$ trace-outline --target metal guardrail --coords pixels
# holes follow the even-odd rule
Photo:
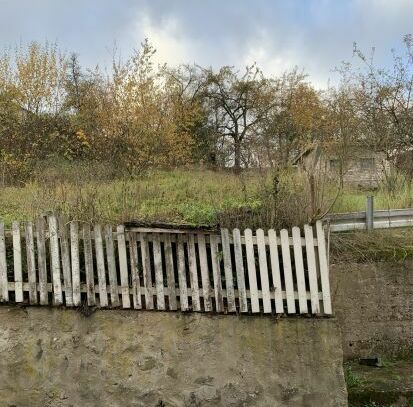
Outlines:
[[[374,210],[371,197],[368,197],[370,201],[366,207],[366,211],[358,212],[343,213],[329,214],[323,219],[329,223],[331,232],[337,232],[355,230],[365,230],[385,228],[393,228],[413,226],[413,208],[382,210]]]

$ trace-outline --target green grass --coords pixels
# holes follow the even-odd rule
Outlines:
[[[78,163],[46,163],[38,168],[31,181],[22,187],[3,187],[0,196],[0,217],[8,225],[14,220],[31,220],[46,212],[57,211],[67,214],[70,218],[93,222],[97,221],[114,223],[135,219],[150,221],[212,226],[218,223],[230,227],[287,227],[304,223],[310,219],[308,186],[304,178],[290,173],[281,173],[276,203],[273,199],[273,178],[270,172],[260,171],[245,171],[240,176],[228,171],[213,171],[205,169],[178,169],[166,171],[156,170],[136,178],[116,178],[114,170],[102,164]],[[364,210],[366,197],[370,192],[346,188],[336,201],[332,211],[343,212]],[[405,187],[391,198],[382,190],[374,191],[376,209],[412,207],[412,195]],[[324,188],[324,207],[329,207],[335,196],[335,184]]]

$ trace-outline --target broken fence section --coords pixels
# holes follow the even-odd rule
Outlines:
[[[243,231],[222,229],[220,234],[214,232],[141,228],[135,227],[90,225],[86,223],[68,222],[55,216],[40,217],[36,222],[13,222],[11,231],[5,229],[4,224],[0,223],[0,301],[46,305],[51,305],[113,307],[154,310],[214,312],[221,313],[306,314],[332,314],[325,237],[321,221],[313,227],[306,224],[302,230],[295,226],[290,233],[285,228],[279,232],[247,229]]]

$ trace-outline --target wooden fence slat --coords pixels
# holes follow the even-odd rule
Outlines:
[[[140,282],[139,272],[138,257],[138,250],[136,237],[136,233],[132,232],[128,234],[129,240],[130,259],[131,269],[132,288],[133,296],[133,307],[136,309],[141,309],[142,307],[141,297]]]
[[[172,246],[170,236],[171,235],[167,234],[165,236],[164,248],[165,260],[165,265],[167,277],[167,281],[169,290],[169,310],[177,310],[176,288],[174,268]]]
[[[73,302],[74,306],[78,306],[81,304],[80,283],[80,273],[79,250],[79,230],[77,222],[72,221],[70,224],[70,242],[71,262],[72,284]]]
[[[49,230],[50,238],[49,236],[50,245],[51,265],[53,290],[53,294],[54,304],[59,305],[63,303],[62,293],[61,276],[59,245],[58,227],[56,217],[53,215],[49,217]]]
[[[280,231],[282,254],[285,284],[287,304],[287,313],[296,313],[294,293],[294,289],[291,260],[290,251],[289,239],[288,232],[285,228]]]
[[[84,256],[85,266],[86,282],[87,298],[87,302],[88,306],[96,306],[95,290],[94,275],[93,258],[91,236],[91,232],[90,225],[85,223],[83,226],[83,234]]]
[[[327,256],[325,240],[323,226],[321,221],[317,221],[316,224],[317,238],[318,246],[318,250],[320,269],[320,275],[322,292],[323,304],[323,309],[325,314],[332,314],[331,302],[330,291],[329,274],[327,260]]]
[[[198,278],[196,256],[195,243],[194,234],[190,234],[188,237],[188,260],[190,280],[192,300],[192,307],[193,311],[201,311],[200,303]]]
[[[96,256],[96,264],[98,277],[99,297],[99,303],[100,307],[107,307],[108,305],[107,284],[106,279],[106,275],[103,246],[102,229],[100,225],[94,225],[95,250]]]
[[[8,287],[7,270],[6,251],[5,236],[5,232],[4,223],[0,222],[0,302],[9,302]]]
[[[13,221],[12,224],[13,250],[13,261],[14,269],[15,291],[15,302],[23,302],[23,288],[22,265],[21,240],[20,229],[20,223],[16,221]]]
[[[313,314],[317,314],[320,312],[319,301],[318,287],[317,278],[317,273],[315,253],[314,247],[313,230],[311,226],[305,224],[304,228],[306,247],[306,253],[308,269],[309,285],[310,289],[311,303],[311,311]]]
[[[264,313],[270,313],[272,312],[270,292],[269,280],[267,260],[265,240],[264,232],[262,229],[258,229],[256,232],[258,250],[259,264],[262,291],[263,303],[263,307]]]
[[[268,235],[270,252],[270,256],[272,275],[274,291],[276,313],[284,313],[283,298],[281,279],[278,252],[278,245],[276,233],[273,229],[268,230]]]
[[[119,258],[119,264],[121,284],[122,304],[122,308],[130,308],[129,280],[128,275],[127,255],[126,248],[125,234],[123,225],[118,225],[117,228],[118,252]]]
[[[158,235],[154,235],[153,246],[155,277],[156,290],[157,306],[157,310],[165,310],[165,305],[164,286],[162,264],[162,258],[160,241]]]
[[[224,308],[222,290],[221,272],[219,255],[217,237],[216,235],[210,235],[210,244],[211,254],[212,266],[214,285],[214,291],[216,310],[217,313],[223,312]]]
[[[230,246],[229,235],[228,229],[221,229],[222,250],[223,256],[224,265],[225,281],[226,286],[227,306],[227,312],[235,312],[236,310],[235,297],[235,293],[234,289],[232,269],[231,258]]]
[[[43,305],[47,305],[48,303],[47,273],[46,248],[45,237],[45,220],[43,217],[39,217],[36,222],[36,231],[37,251],[39,278],[40,304]]]
[[[152,279],[150,262],[148,240],[148,236],[144,233],[140,233],[139,235],[141,247],[142,267],[144,280],[144,284],[145,304],[146,309],[153,309],[154,307],[153,300],[153,296]]]
[[[65,306],[73,306],[73,294],[71,272],[71,266],[69,242],[68,237],[67,228],[67,224],[63,218],[59,218],[60,241],[61,245],[61,252],[64,284],[65,300]]]
[[[181,236],[178,236],[177,247],[177,252],[178,274],[179,287],[180,297],[180,306],[182,311],[186,311],[189,309],[188,304],[188,298],[187,281],[186,276],[185,257],[184,244],[182,240]]]
[[[38,300],[37,296],[36,277],[36,267],[35,258],[34,243],[33,226],[32,222],[27,222],[25,225],[26,254],[27,256],[27,267],[29,286],[29,300],[30,304],[37,304]]]
[[[120,305],[119,296],[117,275],[115,258],[113,237],[112,230],[112,226],[106,225],[104,229],[105,241],[108,270],[108,274],[110,287],[110,295],[111,303],[112,307],[117,307]]]
[[[255,262],[255,259],[253,242],[252,233],[251,229],[245,229],[244,233],[246,249],[247,260],[248,274],[250,291],[251,303],[251,309],[254,314],[260,312],[257,281]]]
[[[241,235],[239,229],[235,228],[233,231],[233,238],[235,261],[237,279],[238,293],[240,312],[248,312],[248,305],[246,292],[245,277],[243,258],[242,251]]]
[[[300,228],[298,227],[293,227],[292,231],[294,254],[295,270],[297,283],[298,295],[299,307],[299,311],[301,314],[308,313],[307,300],[307,296],[305,283],[303,258]]]
[[[198,246],[200,265],[202,283],[204,306],[204,310],[207,312],[212,310],[212,306],[210,296],[210,289],[209,272],[207,258],[207,253],[206,248],[205,237],[202,233],[197,236],[198,240]]]

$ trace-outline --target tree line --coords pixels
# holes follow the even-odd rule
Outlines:
[[[82,67],[76,54],[68,55],[61,52],[56,44],[34,42],[0,54],[0,166],[4,182],[22,182],[29,176],[34,165],[40,161],[55,158],[67,160],[96,160],[112,165],[116,173],[134,175],[151,168],[167,168],[199,163],[214,168],[233,168],[236,172],[248,168],[286,168],[297,154],[315,143],[335,149],[343,167],[351,155],[353,146],[358,145],[385,153],[388,160],[399,161],[413,150],[413,113],[412,109],[413,71],[413,37],[407,34],[403,40],[403,51],[399,54],[393,52],[392,64],[386,67],[375,66],[374,52],[367,56],[354,44],[354,53],[360,63],[355,67],[348,63],[341,65],[337,70],[341,79],[338,84],[321,90],[314,88],[305,73],[295,68],[277,76],[266,76],[255,63],[243,69],[226,66],[216,69],[194,65],[171,67],[154,63],[155,48],[146,40],[125,62],[114,56],[110,69],[86,69]],[[411,178],[413,174],[412,157],[405,162]]]

